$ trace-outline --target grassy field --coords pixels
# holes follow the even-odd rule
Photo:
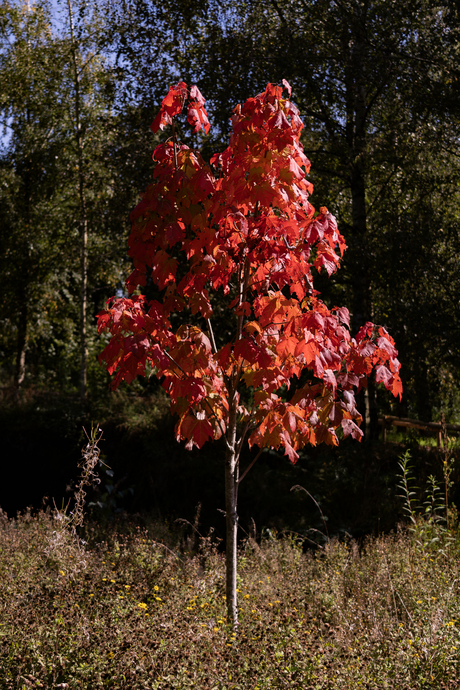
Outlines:
[[[95,526],[86,528],[88,544],[81,544],[61,513],[48,511],[11,519],[0,516],[0,687],[5,690],[35,688],[217,689],[221,690],[391,688],[400,690],[460,687],[460,603],[459,598],[460,542],[456,532],[443,530],[431,522],[418,522],[414,529],[371,539],[362,544],[331,541],[324,548],[306,552],[295,539],[247,540],[241,547],[239,563],[240,628],[237,638],[226,623],[223,556],[209,538],[174,539],[163,526],[100,532]]]

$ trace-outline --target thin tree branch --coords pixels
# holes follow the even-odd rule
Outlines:
[[[210,318],[206,319],[210,335],[210,338],[212,346],[215,355],[217,353],[217,349],[213,331],[213,330]]]
[[[253,419],[254,405],[253,405],[247,421],[244,428],[239,440],[236,445],[236,461],[239,462],[239,457],[244,440],[248,431],[250,425]]]
[[[246,475],[256,462],[262,453],[265,449],[266,448],[261,448],[254,459],[252,461],[238,480],[238,485],[240,484]]]
[[[311,499],[314,503],[318,509],[321,515],[328,539],[330,539],[327,526],[326,521],[320,506],[318,503],[311,494],[310,492],[300,485],[293,485],[295,486],[291,487],[291,491],[297,490],[301,490],[305,492]]]
[[[164,349],[163,348],[163,352],[172,363],[176,366],[177,366],[180,371],[186,376],[186,373],[179,363],[177,363],[171,355]]]
[[[177,153],[176,143],[177,139],[175,129],[175,120],[173,117],[172,124],[172,135],[174,151],[174,158],[176,172],[178,170]]]

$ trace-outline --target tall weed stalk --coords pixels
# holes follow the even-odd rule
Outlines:
[[[403,501],[403,509],[410,522],[409,531],[413,534],[415,546],[420,549],[423,554],[434,549],[443,549],[446,543],[452,540],[447,519],[447,510],[442,488],[434,475],[430,475],[427,479],[427,483],[424,493],[424,500],[422,505],[417,505],[417,497],[420,493],[420,488],[413,485],[413,468],[411,464],[411,456],[408,449],[400,458],[399,465],[401,472],[398,487],[401,491],[400,497]],[[447,488],[446,477],[444,473],[444,483]]]
[[[87,439],[86,445],[82,450],[82,458],[79,464],[81,471],[80,476],[75,488],[73,509],[68,513],[69,503],[60,510],[56,507],[53,515],[55,526],[44,552],[50,561],[54,561],[66,574],[74,576],[87,566],[84,540],[78,535],[78,529],[82,527],[84,522],[84,509],[86,501],[87,488],[100,483],[96,468],[100,460],[100,451],[99,444],[102,438],[102,430],[96,425],[92,427],[90,436],[84,428]]]

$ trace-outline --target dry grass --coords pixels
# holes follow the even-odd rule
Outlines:
[[[422,542],[415,533],[402,533],[368,540],[361,549],[354,543],[331,542],[322,552],[306,553],[292,540],[248,541],[242,548],[239,562],[240,632],[237,640],[225,623],[224,561],[209,539],[202,539],[194,554],[160,544],[151,533],[134,530],[123,537],[113,532],[82,550],[81,542],[69,530],[65,548],[49,549],[62,526],[51,511],[14,518],[0,517],[0,688],[7,690],[35,687],[51,688],[202,689],[223,689],[308,688],[392,688],[400,690],[459,687],[460,603],[457,596],[460,560],[457,538],[440,530],[437,541]]]

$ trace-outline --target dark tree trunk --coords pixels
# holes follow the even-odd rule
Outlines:
[[[352,230],[349,263],[353,293],[353,306],[352,323],[354,334],[373,317],[370,254],[367,223],[366,194],[367,119],[368,115],[365,86],[361,77],[366,56],[366,45],[364,33],[366,21],[365,8],[350,32],[351,27],[345,28],[343,38],[345,48],[352,43],[345,80],[347,109],[346,136],[348,147],[348,157],[349,177],[352,205]],[[375,384],[369,379],[367,389],[357,396],[359,409],[363,417],[362,429],[366,439],[374,439],[378,437],[378,413]]]
[[[21,388],[25,377],[25,363],[27,343],[28,319],[28,311],[27,300],[24,294],[20,300],[17,336],[17,347],[15,373],[15,387],[18,392]]]
[[[81,249],[81,283],[80,306],[80,343],[81,355],[80,378],[80,396],[83,402],[86,398],[87,384],[87,361],[88,357],[87,340],[87,251],[88,233],[86,207],[83,180],[80,180],[80,187],[81,217],[80,229]]]
[[[31,261],[29,243],[32,225],[32,168],[33,162],[30,150],[25,160],[25,165],[22,174],[24,189],[24,223],[26,232],[22,240],[23,278],[18,287],[18,314],[15,371],[15,388],[18,395],[24,381],[26,372],[26,354],[28,334],[28,322],[29,318],[28,299],[28,291],[30,276]],[[27,127],[30,127],[31,119],[31,115],[29,107],[27,105],[26,114]]]
[[[81,242],[80,249],[81,286],[80,295],[80,396],[82,401],[86,400],[87,386],[87,361],[88,357],[87,342],[87,284],[88,260],[87,256],[88,234],[88,224],[86,203],[84,159],[83,153],[84,141],[81,118],[81,104],[80,81],[78,63],[77,47],[75,42],[72,4],[72,0],[68,0],[68,8],[71,39],[72,60],[74,69],[74,86],[75,132],[78,162],[78,187],[80,211],[80,238]]]
[[[417,359],[414,368],[414,378],[417,406],[417,414],[419,420],[427,422],[432,421],[432,406],[428,374],[428,369],[425,358],[422,356]]]

